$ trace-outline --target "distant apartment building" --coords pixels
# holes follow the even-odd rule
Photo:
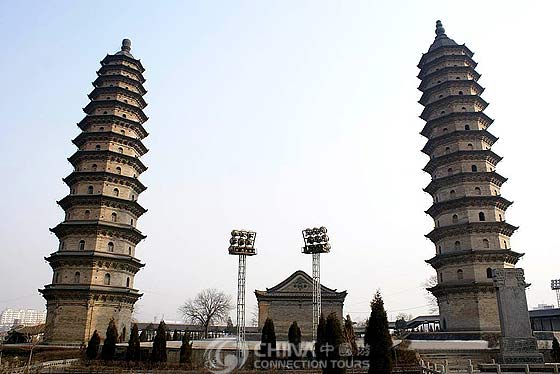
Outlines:
[[[555,306],[551,304],[538,304],[537,306],[533,308],[533,310],[537,310],[554,309],[555,307]]]
[[[46,311],[41,311],[30,309],[22,309],[18,310],[14,309],[5,309],[0,315],[0,326],[10,326],[17,325],[32,326],[40,324],[45,323],[46,319]]]

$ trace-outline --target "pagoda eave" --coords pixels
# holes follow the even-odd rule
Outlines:
[[[492,282],[477,282],[470,280],[466,280],[462,281],[458,281],[448,282],[445,284],[439,284],[426,290],[430,291],[435,297],[441,296],[445,296],[449,294],[460,294],[464,293],[468,294],[477,293],[495,293],[495,287]]]
[[[434,151],[436,147],[444,144],[448,142],[456,141],[462,139],[469,139],[476,140],[480,139],[486,142],[491,147],[499,138],[493,135],[486,130],[462,130],[460,131],[455,131],[449,132],[441,136],[434,138],[428,140],[425,145],[421,151],[429,156]]]
[[[482,112],[455,112],[447,115],[426,122],[426,123],[420,134],[425,137],[430,139],[430,134],[433,129],[437,126],[446,124],[452,121],[462,119],[472,120],[473,118],[480,121],[488,127],[495,121]]]
[[[496,166],[503,158],[499,156],[490,150],[462,150],[453,152],[431,159],[426,165],[423,170],[428,173],[432,174],[438,167],[452,162],[459,161],[485,161],[489,162],[492,166]]]
[[[94,87],[94,90],[87,96],[92,100],[97,100],[100,95],[108,93],[120,93],[126,96],[130,96],[134,98],[138,103],[138,104],[142,110],[148,105],[144,99],[143,99],[142,95],[138,93],[131,90],[128,90],[118,86],[102,86],[100,87]]]
[[[467,82],[460,80],[450,80],[426,90],[423,94],[418,102],[422,105],[425,106],[433,104],[428,102],[429,97],[435,92],[444,89],[454,87],[464,87],[467,85],[476,92],[474,95],[479,95],[484,92],[485,88],[481,86],[478,82],[474,81],[467,81]],[[465,96],[470,96],[468,95],[462,95]]]
[[[428,71],[435,66],[440,65],[446,62],[450,62],[463,63],[464,65],[459,66],[468,66],[476,69],[478,63],[472,59],[472,57],[465,54],[454,54],[452,55],[444,55],[434,58],[436,59],[431,60],[423,65],[418,74],[417,78],[421,80],[426,76]]]
[[[485,207],[492,206],[504,211],[514,203],[498,195],[480,196],[476,195],[474,196],[465,196],[460,198],[447,200],[438,202],[432,205],[425,213],[429,215],[434,219],[441,214],[448,211],[462,208],[475,207]]]
[[[102,107],[102,108],[107,107],[116,108],[120,107],[128,111],[135,113],[140,119],[142,124],[149,119],[142,110],[141,108],[128,103],[123,102],[118,100],[111,99],[109,100],[99,100],[91,101],[82,109],[85,114],[92,115],[93,111],[97,108]]]
[[[118,301],[131,304],[133,304],[144,295],[139,293],[137,289],[133,289],[122,287],[99,285],[83,285],[67,283],[63,283],[59,284],[55,284],[45,285],[43,289],[38,290],[47,301],[54,300],[59,300],[88,301],[102,298],[107,301]]]
[[[473,76],[473,80],[478,81],[481,76],[475,69],[469,66],[459,66],[455,67],[446,67],[439,70],[426,75],[418,87],[418,89],[422,92],[432,87],[428,87],[428,82],[432,81],[436,77],[440,76],[444,76],[449,73],[458,73],[460,74],[465,72]]]
[[[428,121],[431,114],[432,113],[454,102],[475,102],[479,105],[481,109],[479,111],[485,110],[490,103],[487,102],[479,96],[474,94],[472,95],[450,95],[435,101],[431,103],[426,105],[423,111],[420,116],[421,119]],[[439,116],[436,118],[441,118],[446,116]]]
[[[95,150],[89,151],[83,150],[79,150],[67,159],[76,168],[76,162],[83,158],[88,159],[95,160],[99,159],[112,160],[117,161],[121,163],[132,165],[141,173],[147,170],[147,167],[141,162],[139,158],[126,155],[122,153],[116,152],[109,150]]]
[[[141,156],[147,153],[148,151],[147,147],[138,139],[114,132],[110,131],[104,131],[100,132],[82,132],[71,142],[79,148],[81,148],[83,144],[90,140],[100,141],[101,140],[110,140],[120,144],[134,148],[138,153]]]
[[[75,206],[92,204],[102,206],[115,207],[132,212],[137,217],[139,217],[148,211],[144,208],[135,200],[130,200],[117,197],[98,194],[96,195],[88,195],[68,195],[56,202],[60,207],[65,210]]]
[[[91,83],[93,87],[103,87],[106,85],[102,84],[106,81],[119,81],[124,82],[135,87],[139,91],[141,95],[145,95],[148,92],[139,81],[126,76],[118,75],[100,75]]]
[[[115,61],[124,60],[137,66],[140,72],[140,73],[144,73],[145,69],[142,65],[139,59],[136,59],[122,54],[120,55],[113,55],[107,54],[105,58],[99,62],[101,65],[105,65],[112,61]]]
[[[479,222],[473,222],[453,224],[445,227],[436,227],[429,233],[424,235],[434,243],[445,237],[477,233],[497,233],[505,235],[509,237],[519,228],[503,221],[481,221]]]
[[[423,66],[432,61],[431,59],[429,62],[425,60],[435,53],[435,51],[440,52],[445,49],[452,51],[458,51],[465,52],[466,55],[471,58],[475,54],[464,44],[460,44],[462,45],[456,44],[458,45],[450,46],[444,46],[431,51],[426,52],[428,53],[423,53],[421,58],[417,66],[421,70]]]
[[[112,233],[116,236],[127,238],[137,245],[142,240],[146,238],[140,231],[130,225],[96,220],[73,220],[71,221],[65,221],[50,229],[59,239],[70,233],[97,234],[110,235],[107,233]]]
[[[431,265],[434,269],[438,269],[443,266],[448,265],[455,265],[461,263],[492,262],[503,262],[514,265],[524,256],[524,253],[520,253],[507,249],[488,249],[486,250],[469,250],[455,251],[451,253],[437,255],[425,261],[427,263]]]
[[[112,124],[112,123],[137,130],[141,139],[147,137],[149,134],[145,129],[141,123],[133,120],[121,117],[111,114],[103,114],[99,115],[89,115],[83,118],[77,125],[82,131],[87,131],[88,127],[87,126],[93,123]]]
[[[490,182],[494,184],[499,187],[508,180],[499,174],[495,171],[490,172],[479,172],[461,173],[443,177],[432,180],[429,185],[422,190],[433,195],[438,189],[456,183],[472,181],[475,182]]]
[[[119,71],[122,70],[134,75],[141,84],[145,83],[146,79],[145,79],[140,71],[132,68],[128,66],[124,65],[103,64],[99,70],[95,73],[99,76],[116,75],[114,74],[107,74],[105,73],[117,70]],[[123,76],[119,74],[118,76]]]

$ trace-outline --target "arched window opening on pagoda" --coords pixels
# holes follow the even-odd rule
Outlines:
[[[458,93],[459,95],[463,95],[463,91],[459,91]]]
[[[54,273],[54,278],[53,283],[55,283],[55,284],[59,282],[59,273],[57,272]]]
[[[450,147],[446,147],[445,150],[445,152],[446,154],[450,152]]]
[[[100,127],[99,130],[100,131],[104,131],[104,127]]]
[[[92,167],[92,171],[95,171],[93,172],[97,171],[97,164],[93,164]]]
[[[130,279],[131,278],[127,277],[126,282],[126,287],[130,287]]]
[[[456,194],[455,190],[451,190],[450,193],[450,197],[451,199],[455,198]]]
[[[87,221],[90,217],[90,210],[85,210],[84,215],[84,217]]]
[[[473,144],[470,143],[468,144],[467,145],[468,150],[473,150]]]
[[[108,252],[114,252],[114,244],[113,242],[109,242],[107,248]]]
[[[448,128],[443,128],[443,132],[447,132],[448,130]]]
[[[122,174],[122,170],[121,167],[117,166],[116,169],[117,174],[120,174],[118,175]]]
[[[106,111],[104,111],[103,114],[108,114],[108,112]]]
[[[444,110],[439,113],[442,114],[442,115],[446,113]]]
[[[135,201],[135,196],[133,193],[131,196],[131,200],[134,201]]]
[[[505,240],[503,242],[505,250],[506,249],[508,248],[507,243]]]
[[[122,117],[125,118],[126,118],[126,114],[122,114]]]
[[[459,250],[461,246],[461,245],[460,241],[455,241],[454,245],[454,249],[457,250]]]
[[[119,196],[119,192],[118,188],[114,188],[113,192],[113,196],[117,197]]]
[[[117,222],[117,215],[114,211],[111,215],[111,221],[113,222]]]
[[[503,218],[501,214],[497,215],[499,216],[499,220],[500,222],[503,221]]]
[[[465,125],[465,130],[470,130],[470,126],[469,125]]]
[[[483,238],[483,247],[485,248],[489,248],[489,240],[485,238],[484,240]]]
[[[473,172],[477,172],[477,170],[478,170],[476,165],[471,165],[471,171]]]
[[[110,285],[111,283],[111,275],[108,273],[106,273],[104,277],[104,285]]]
[[[466,111],[466,107],[462,107],[462,111]]]
[[[128,255],[132,255],[132,251],[130,245],[128,248]]]
[[[124,151],[122,147],[119,147],[118,150],[118,152],[122,154]]]
[[[461,79],[459,78],[461,77],[456,77],[457,80]]]
[[[479,212],[478,217],[479,215],[479,221],[485,221],[485,216],[484,212]]]
[[[121,134],[124,135],[125,135],[125,130],[121,130]]]
[[[96,145],[95,148],[96,151],[98,151],[102,148],[101,147],[100,145]]]
[[[82,251],[85,249],[85,242],[84,240],[80,240],[79,245],[79,250]]]
[[[448,175],[452,175],[453,173],[453,169],[452,168],[448,168],[447,173]]]
[[[88,186],[87,191],[87,193],[91,195],[92,193],[93,195],[93,186]]]
[[[130,221],[130,225],[134,225],[134,222],[132,218]]]
[[[458,217],[455,213],[452,217],[452,223],[458,223]]]
[[[459,280],[463,280],[463,271],[464,270],[460,269],[458,270],[457,271],[457,279]]]
[[[486,271],[486,277],[490,279],[493,278],[492,270],[491,268],[487,268]]]
[[[481,189],[479,187],[475,187],[475,188],[474,190],[476,195],[481,195]]]
[[[81,279],[80,281],[81,274],[80,276],[80,272],[76,272],[74,275],[74,283],[80,283]]]

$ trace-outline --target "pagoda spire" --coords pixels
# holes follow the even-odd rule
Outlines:
[[[517,228],[506,222],[506,211],[512,203],[501,196],[501,186],[507,180],[496,172],[496,167],[502,158],[490,149],[498,139],[488,131],[493,121],[484,112],[488,104],[481,96],[485,89],[477,82],[480,76],[476,71],[477,63],[472,59],[473,53],[464,45],[459,45],[447,36],[441,22],[437,20],[434,41],[418,63],[421,95],[420,102],[425,107],[420,116],[426,122],[421,134],[428,139],[422,151],[430,158],[423,170],[431,175],[431,182],[424,190],[432,196],[433,204],[426,212],[434,219],[434,229],[426,236],[434,243],[435,255],[427,261],[437,272],[437,285],[429,289],[437,299],[440,311],[440,328],[445,331],[499,331],[500,327],[495,289],[492,282],[492,269],[514,267],[522,254],[511,250],[510,237]]]
[[[148,168],[139,160],[148,150],[141,140],[148,135],[143,125],[148,119],[143,110],[147,104],[142,97],[146,92],[143,86],[144,81],[142,64],[130,54],[131,41],[124,38],[120,51],[102,59],[97,79],[93,82],[94,90],[89,94],[90,102],[82,109],[87,115],[77,124],[82,131],[72,142],[79,148],[68,160],[75,168],[64,180],[69,189],[69,194],[57,202],[65,213],[64,220],[51,230],[59,240],[58,249],[45,258],[53,270],[52,282],[40,290],[47,303],[47,321],[44,338],[47,343],[69,343],[80,344],[88,341],[95,330],[102,334],[106,331],[109,320],[114,319],[123,340],[128,336],[134,304],[142,296],[134,286],[135,275],[144,265],[136,256],[136,246],[146,237],[137,229],[137,220],[147,211],[138,202],[138,197],[147,188],[139,181],[139,176]]]

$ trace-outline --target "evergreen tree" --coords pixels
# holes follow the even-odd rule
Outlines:
[[[369,347],[369,362],[370,360],[369,374],[391,374],[393,364],[391,352],[392,340],[388,328],[387,314],[384,308],[383,300],[379,291],[377,291],[371,303],[371,312],[368,323],[364,340],[365,345]]]
[[[358,352],[358,349],[356,340],[356,336],[353,325],[350,315],[347,315],[346,319],[344,321],[344,325],[343,334],[344,340],[349,346],[351,350],[352,356],[357,356]]]
[[[332,312],[327,318],[325,328],[325,341],[328,348],[325,352],[325,357],[327,361],[327,366],[323,369],[323,373],[328,374],[337,374],[344,373],[345,370],[337,365],[341,358],[340,352],[342,343],[344,342],[342,328],[336,313]]]
[[[135,323],[132,328],[130,336],[126,353],[126,361],[139,361],[141,352],[140,349],[140,340],[138,334],[138,327],[136,323]]]
[[[98,330],[95,330],[91,337],[87,347],[86,350],[86,355],[88,359],[92,360],[96,358],[99,350],[100,341],[100,337],[97,331]]]
[[[178,341],[180,340],[178,331],[176,330],[174,330],[172,338],[173,341]]]
[[[560,362],[560,346],[559,342],[556,337],[553,338],[552,349],[552,353],[551,351],[552,358],[554,362]]]
[[[235,333],[235,328],[232,321],[231,317],[228,317],[227,322],[226,328],[225,332],[230,335]]]
[[[153,341],[153,345],[151,355],[151,362],[167,362],[166,337],[166,326],[164,321],[161,321],[159,325],[157,330],[156,335]]]
[[[180,363],[185,364],[189,364],[191,363],[192,355],[192,344],[193,343],[189,342],[189,337],[187,332],[185,332],[185,333],[182,340],[182,344],[180,350]]]
[[[149,334],[150,336],[153,330],[153,324],[151,323],[149,323],[143,330],[141,334],[140,335],[140,340],[141,342],[145,342],[149,341]]]
[[[116,346],[117,341],[118,337],[118,331],[115,322],[113,318],[111,318],[106,333],[106,335],[102,349],[101,355],[103,360],[108,361],[113,360],[115,356]]]
[[[322,313],[321,314],[317,328],[315,347],[315,356],[317,360],[323,360],[325,359],[324,355],[326,342],[326,321]]]
[[[261,359],[272,359],[276,357],[276,338],[274,324],[272,318],[267,318],[263,327],[261,339],[261,345],[260,349]]]
[[[170,341],[172,340],[172,336],[170,332],[168,330],[166,333],[166,341]]]
[[[297,321],[293,321],[293,322],[289,328],[288,334],[289,348],[289,357],[299,357],[301,348],[301,331],[297,323]]]

